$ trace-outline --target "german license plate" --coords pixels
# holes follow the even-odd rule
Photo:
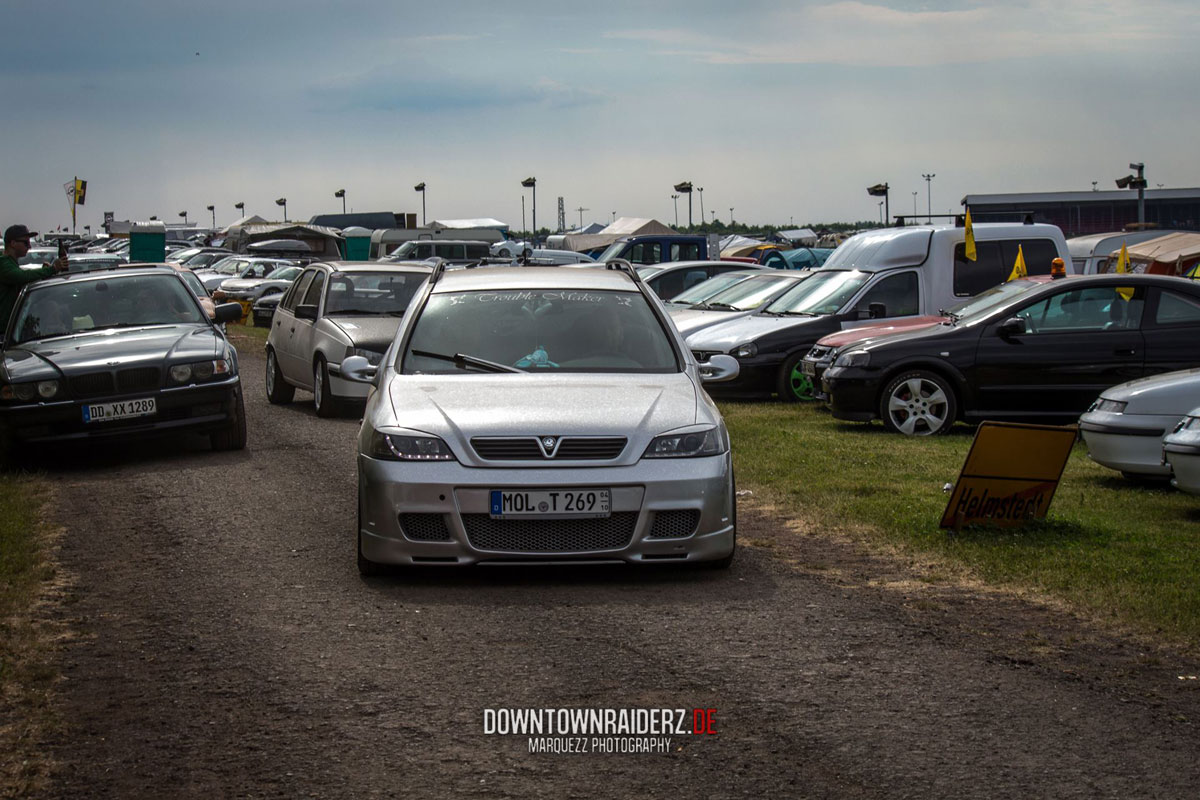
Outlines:
[[[156,413],[156,398],[147,398],[98,404],[84,405],[82,409],[83,423],[105,422],[152,415]]]
[[[815,376],[815,363],[807,361],[801,361],[801,370],[805,375]]]
[[[536,491],[510,490],[490,490],[490,517],[495,518],[534,518],[538,517],[555,518],[597,518],[610,516],[610,489],[551,489]]]

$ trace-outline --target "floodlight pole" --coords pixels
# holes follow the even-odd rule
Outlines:
[[[928,174],[922,174],[922,177],[927,181],[927,223],[932,224],[931,205],[931,181],[936,175],[932,173]]]
[[[678,193],[670,195],[673,201],[674,207],[674,213],[675,227],[678,228],[678,207],[677,202],[679,195]],[[615,216],[614,219],[615,222]]]

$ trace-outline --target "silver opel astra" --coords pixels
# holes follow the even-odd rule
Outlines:
[[[392,344],[377,367],[354,355],[341,362],[342,377],[372,384],[358,441],[359,508],[357,561],[362,574],[377,574],[387,565],[440,565],[621,562],[638,563],[702,562],[727,567],[734,555],[736,508],[729,438],[721,416],[700,383],[736,377],[738,363],[730,357],[715,358],[699,368],[655,297],[625,261],[587,269],[483,267],[451,271],[438,266],[407,310]]]

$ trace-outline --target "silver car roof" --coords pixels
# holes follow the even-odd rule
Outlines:
[[[622,291],[639,291],[638,285],[627,271],[620,269],[575,269],[565,270],[558,267],[481,267],[472,269],[449,270],[443,273],[434,288],[436,293],[462,291],[489,290],[550,289],[564,289]]]

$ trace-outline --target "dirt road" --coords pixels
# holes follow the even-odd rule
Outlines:
[[[75,585],[60,614],[79,634],[61,650],[61,712],[68,729],[51,743],[55,797],[581,797],[1194,798],[1200,783],[1200,684],[1197,665],[1107,634],[1033,604],[958,588],[913,586],[902,568],[816,536],[800,536],[763,512],[743,505],[740,538],[749,541],[728,573],[613,569],[498,570],[360,579],[354,565],[355,420],[318,420],[302,392],[290,408],[269,407],[262,393],[262,357],[242,349],[251,442],[245,453],[211,453],[203,440],[152,444],[52,472],[65,538],[61,558]],[[530,753],[529,736],[484,734],[485,709],[712,709],[716,735],[673,735],[666,753]]]

